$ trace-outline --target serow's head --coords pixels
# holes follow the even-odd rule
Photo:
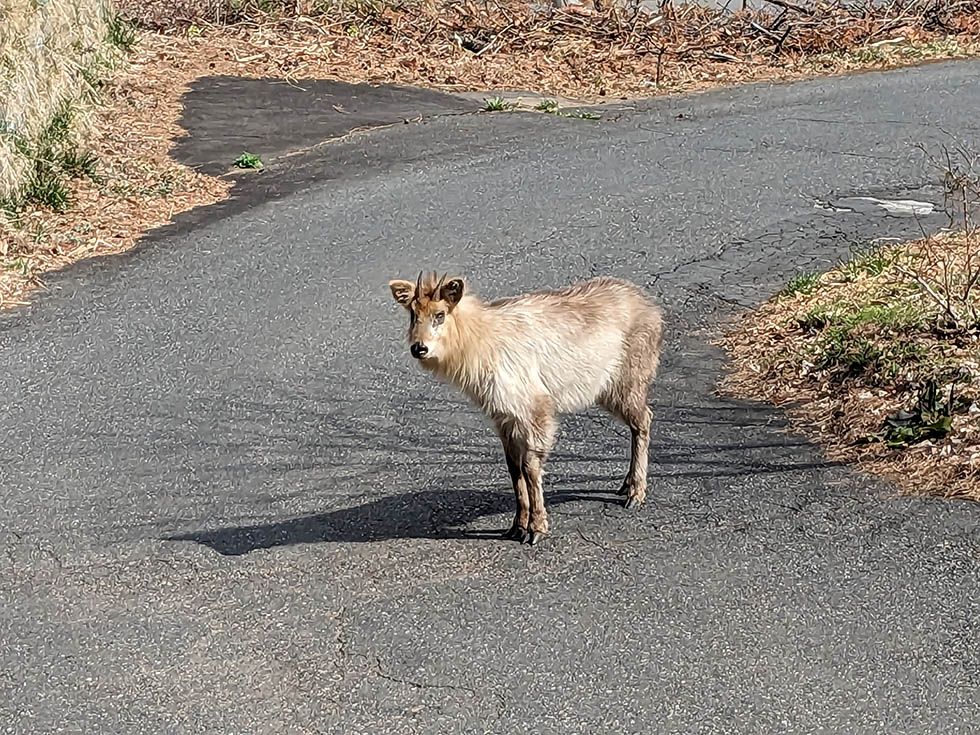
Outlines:
[[[425,278],[421,272],[416,281],[392,280],[389,284],[394,299],[408,311],[410,316],[408,339],[412,356],[420,361],[437,360],[445,354],[447,347],[447,336],[455,334],[456,309],[463,296],[464,286],[463,279],[443,277],[437,280],[436,272]]]

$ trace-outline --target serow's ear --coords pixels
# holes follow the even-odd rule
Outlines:
[[[440,296],[441,300],[448,302],[452,306],[457,305],[463,296],[464,288],[464,284],[462,279],[458,278],[453,278],[445,282],[441,289]]]
[[[396,302],[407,308],[414,297],[416,285],[411,282],[403,280],[391,280],[389,284],[392,294]]]

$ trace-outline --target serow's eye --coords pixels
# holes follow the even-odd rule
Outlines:
[[[437,312],[434,316],[433,320],[435,325],[440,325],[444,322],[445,318],[445,312]]]

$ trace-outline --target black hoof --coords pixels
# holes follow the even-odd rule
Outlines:
[[[639,507],[644,501],[644,499],[637,496],[629,496],[624,503],[624,507],[627,509],[633,509]]]
[[[528,542],[531,546],[536,545],[542,541],[546,536],[547,532],[538,531],[538,532],[531,530],[529,534]]]
[[[515,524],[509,529],[505,531],[502,535],[503,538],[509,540],[516,540],[523,544],[529,539],[529,533],[528,529]]]

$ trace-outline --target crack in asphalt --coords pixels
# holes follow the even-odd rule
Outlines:
[[[477,696],[477,690],[467,686],[437,683],[397,676],[386,671],[382,657],[377,654],[373,654],[374,666],[367,669],[382,679],[407,686],[416,689],[439,689],[465,691],[472,696]],[[332,616],[337,626],[334,639],[340,659],[348,662],[354,659],[370,661],[372,657],[368,654],[358,651],[351,651],[349,641],[345,638],[347,606],[344,606]],[[342,662],[341,668],[346,668],[347,664]]]
[[[724,256],[729,247],[737,247],[743,244],[747,244],[751,241],[736,240],[724,242],[713,253],[709,253],[679,262],[670,268],[659,271],[653,273],[651,279],[646,283],[650,287],[656,286],[663,277],[677,274],[685,269],[695,265],[706,263],[713,260],[717,260]]]
[[[376,674],[381,678],[393,682],[409,686],[415,689],[423,689],[454,690],[463,691],[473,696],[477,696],[477,690],[472,688],[460,685],[440,684],[394,676],[385,672],[381,656],[375,656],[376,666]]]

